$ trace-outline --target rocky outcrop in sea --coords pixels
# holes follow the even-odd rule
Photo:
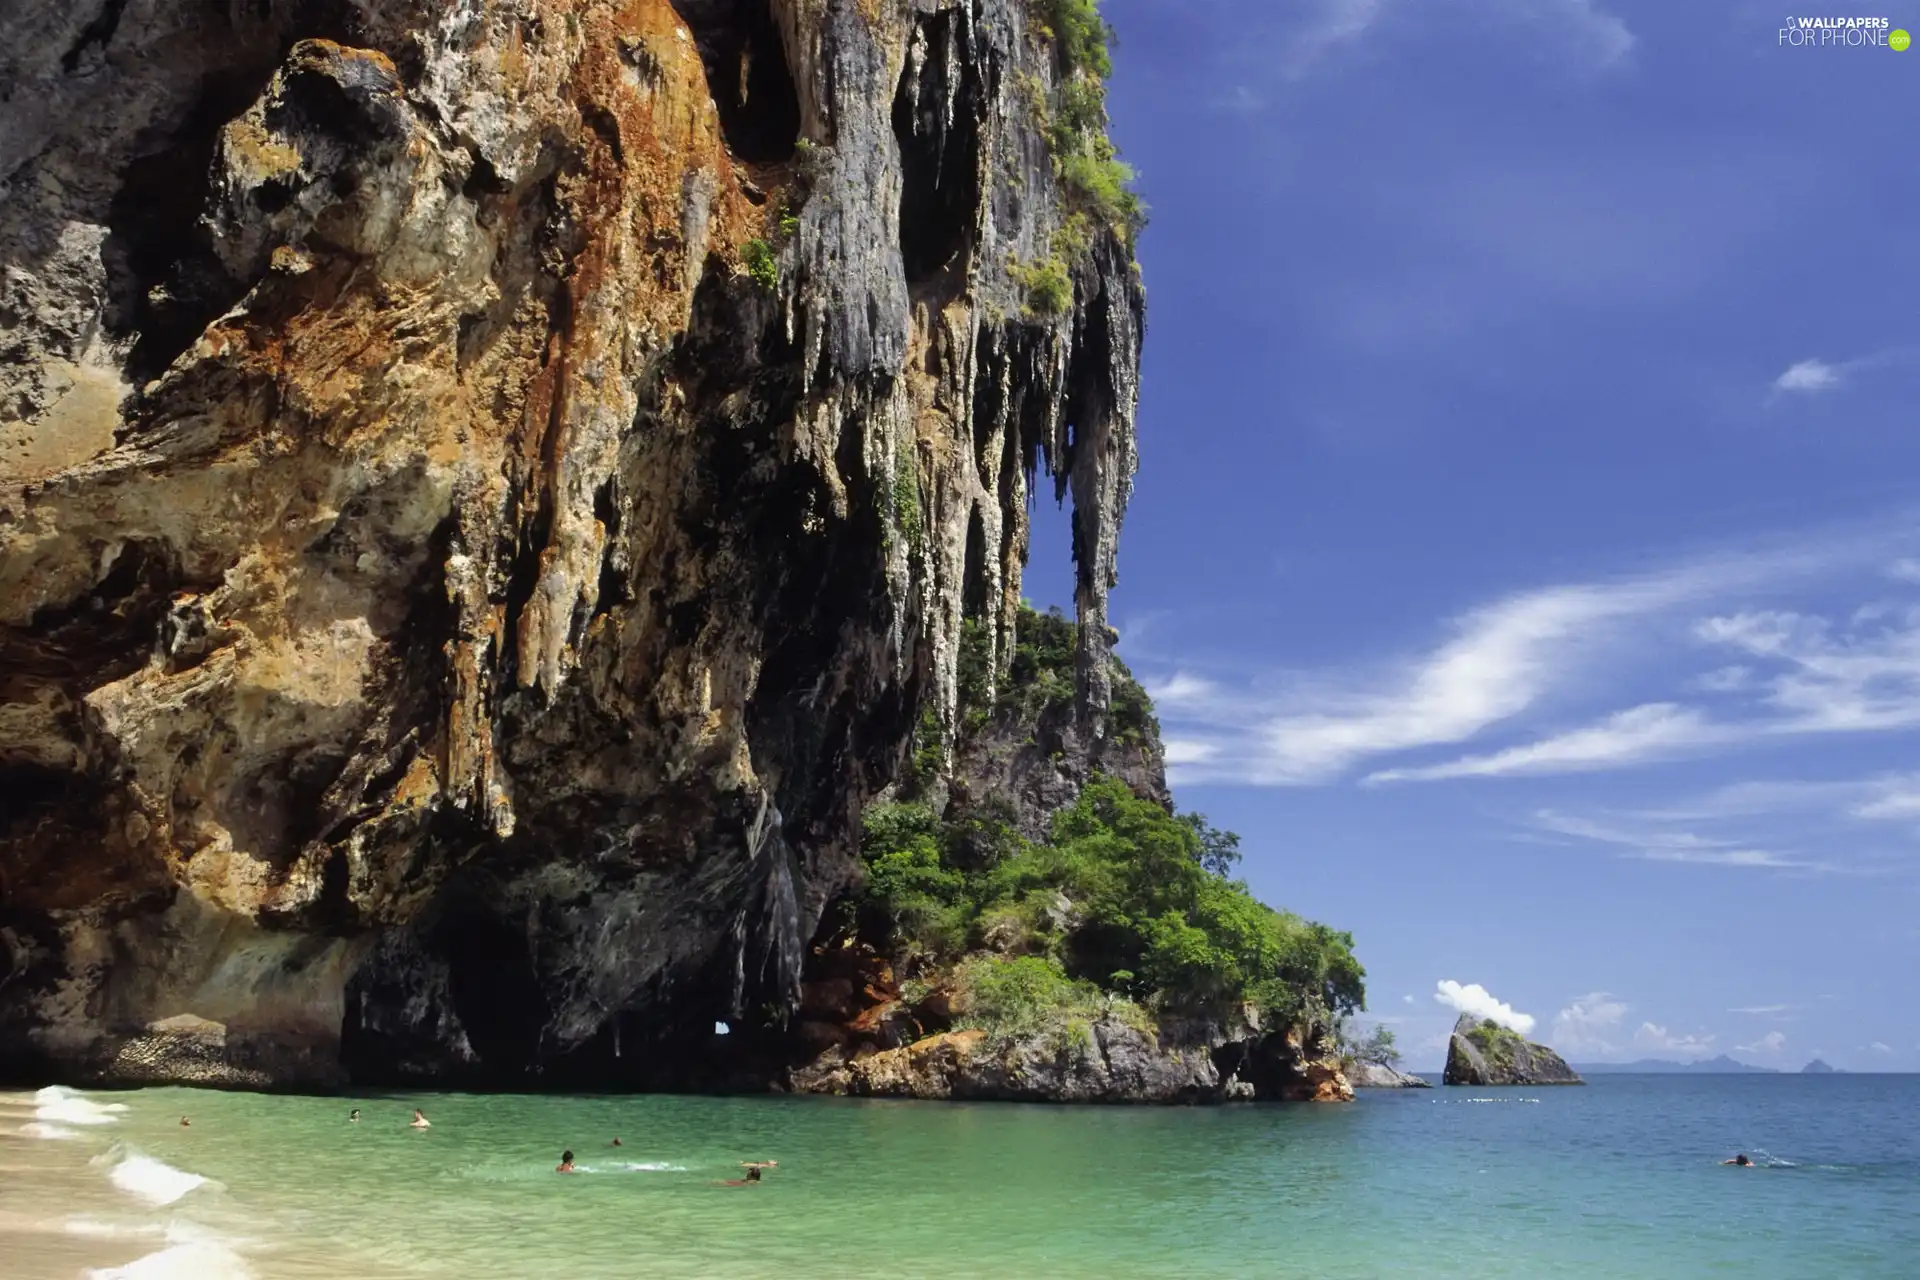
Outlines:
[[[1443,1076],[1445,1085],[1576,1085],[1585,1083],[1552,1048],[1528,1040],[1499,1023],[1463,1014],[1454,1026]]]
[[[1361,1061],[1356,1061],[1343,1066],[1344,1074],[1353,1088],[1432,1088],[1431,1082],[1419,1076],[1405,1073],[1385,1064]]]

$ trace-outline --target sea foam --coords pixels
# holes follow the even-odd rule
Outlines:
[[[34,1096],[37,1120],[48,1124],[92,1126],[111,1124],[117,1122],[117,1114],[127,1110],[124,1104],[100,1104],[73,1090],[60,1086],[50,1086],[37,1091]]]
[[[134,1151],[128,1151],[124,1158],[113,1165],[108,1177],[116,1187],[156,1207],[172,1204],[206,1182],[205,1177],[180,1170],[164,1162]]]
[[[252,1274],[238,1255],[218,1242],[196,1241],[172,1245],[119,1267],[91,1269],[86,1273],[90,1280],[206,1280],[251,1280]]]
[[[65,1140],[74,1139],[79,1136],[75,1131],[56,1124],[35,1121],[22,1125],[19,1131],[23,1136],[43,1140]]]

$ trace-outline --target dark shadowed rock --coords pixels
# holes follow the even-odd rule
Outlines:
[[[1572,1085],[1585,1083],[1554,1050],[1529,1040],[1491,1020],[1482,1020],[1463,1014],[1453,1030],[1442,1083],[1449,1085]]]

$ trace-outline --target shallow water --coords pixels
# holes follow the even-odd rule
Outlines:
[[[53,1090],[0,1107],[0,1270],[10,1277],[109,1277],[518,1276],[561,1270],[571,1277],[1380,1277],[1887,1277],[1920,1275],[1920,1077],[1607,1077],[1583,1089],[1367,1091],[1355,1105],[1156,1110],[762,1099],[430,1095],[314,1099],[160,1089],[83,1095]],[[761,1187],[721,1188],[744,1158],[779,1160]],[[1716,1163],[1740,1149],[1769,1166],[1745,1172]],[[576,1151],[579,1176],[553,1174],[562,1147]],[[416,1104],[435,1122],[427,1132],[406,1127]]]

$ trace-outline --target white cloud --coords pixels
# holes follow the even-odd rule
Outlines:
[[[1673,701],[1649,703],[1616,712],[1591,725],[1487,754],[1471,755],[1437,764],[1377,771],[1366,780],[1377,783],[1592,771],[1694,755],[1709,747],[1752,744],[1800,736],[1895,732],[1920,728],[1920,608],[1865,610],[1840,628],[1827,618],[1781,610],[1743,612],[1707,617],[1694,625],[1694,636],[1703,645],[1734,650],[1766,670],[1745,680],[1746,701],[1717,717]],[[1920,788],[1903,809],[1887,805],[1867,816],[1920,817]]]
[[[1214,744],[1190,739],[1170,738],[1163,743],[1164,756],[1167,766],[1204,764],[1218,754],[1218,747]]]
[[[1629,1010],[1629,1006],[1605,992],[1593,992],[1575,998],[1555,1016],[1550,1040],[1554,1046],[1568,1053],[1614,1053],[1616,1047],[1609,1037]]]
[[[1516,595],[1474,611],[1453,622],[1453,639],[1358,689],[1320,681],[1295,693],[1296,708],[1269,720],[1260,735],[1264,758],[1256,769],[1266,782],[1325,782],[1367,757],[1421,747],[1463,742],[1529,708],[1594,657],[1601,642],[1622,625],[1719,592],[1769,570],[1752,560],[1703,563],[1671,572],[1611,583],[1556,586]]]
[[[1737,1014],[1763,1016],[1775,1015],[1790,1011],[1793,1006],[1786,1004],[1771,1004],[1730,1008],[1728,1012]]]
[[[1216,687],[1209,680],[1184,671],[1176,671],[1164,684],[1149,684],[1147,691],[1155,703],[1161,705],[1173,705],[1203,701],[1213,696]]]
[[[1415,997],[1411,994],[1407,994],[1403,996],[1403,1002],[1406,1004],[1411,1005],[1415,1003]]]
[[[1497,999],[1478,983],[1462,984],[1450,979],[1438,981],[1433,998],[1438,1002],[1461,1013],[1465,1013],[1484,1020],[1490,1019],[1510,1028],[1523,1036],[1530,1034],[1536,1024],[1536,1019]]]
[[[1893,1051],[1891,1047],[1883,1042],[1876,1041],[1869,1044],[1867,1048],[1871,1051],[1878,1054],[1891,1054]]]
[[[1666,1028],[1645,1020],[1634,1034],[1634,1043],[1640,1048],[1675,1054],[1685,1057],[1704,1056],[1711,1052],[1715,1039],[1714,1035],[1685,1035],[1672,1033]]]
[[[1816,393],[1837,388],[1843,380],[1843,368],[1816,358],[1797,361],[1777,377],[1773,385],[1777,391],[1788,392]]]
[[[1761,1037],[1755,1043],[1734,1046],[1740,1052],[1776,1055],[1783,1050],[1787,1042],[1787,1037],[1781,1031],[1772,1031]]]
[[[1702,713],[1670,703],[1655,703],[1616,712],[1600,723],[1487,755],[1471,756],[1436,765],[1382,770],[1367,776],[1368,783],[1578,772],[1609,768],[1628,762],[1638,762],[1697,747],[1726,737],[1726,730],[1708,723]]]
[[[1626,856],[1651,861],[1745,868],[1787,869],[1807,871],[1833,871],[1829,864],[1782,853],[1747,847],[1740,842],[1651,825],[1635,828],[1596,821],[1543,809],[1534,815],[1535,826],[1547,832],[1626,849]]]
[[[1817,358],[1803,359],[1792,364],[1773,381],[1772,390],[1775,396],[1791,393],[1813,395],[1835,390],[1844,387],[1854,374],[1866,370],[1907,363],[1917,354],[1912,348],[1889,348],[1851,360],[1832,362]]]
[[[1773,592],[1814,574],[1873,573],[1884,590],[1885,567],[1910,538],[1905,523],[1802,537],[1762,554],[1699,558],[1658,573],[1525,590],[1457,615],[1432,646],[1370,665],[1268,675],[1227,688],[1177,667],[1156,688],[1169,738],[1183,744],[1173,764],[1176,784],[1324,785],[1361,771],[1367,784],[1596,772],[1751,747],[1809,735],[1920,730],[1920,604],[1886,605],[1827,617],[1774,609],[1715,608],[1756,590]],[[1564,728],[1536,729],[1533,722],[1586,691],[1628,684],[1657,659],[1696,666],[1664,676],[1677,695],[1581,715]],[[1515,724],[1527,727],[1520,740],[1462,751]],[[1405,759],[1410,752],[1455,747],[1452,759]],[[1920,819],[1920,781],[1910,804]]]
[[[1462,0],[1454,6],[1476,20],[1489,13],[1505,14],[1512,19],[1550,27],[1555,39],[1583,62],[1603,70],[1622,59],[1635,44],[1635,37],[1620,18],[1609,13],[1593,0]],[[1333,49],[1359,40],[1380,25],[1392,10],[1414,11],[1415,6],[1407,0],[1320,0],[1308,22],[1297,31],[1282,56],[1282,68],[1291,79],[1303,75]]]

